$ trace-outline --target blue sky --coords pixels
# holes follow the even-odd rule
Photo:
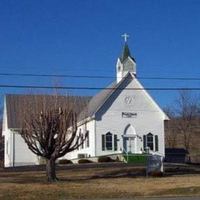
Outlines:
[[[49,74],[92,75],[114,76],[113,78],[105,79],[40,78],[20,77],[10,77],[0,76],[0,84],[35,85],[49,85],[103,87],[113,81],[115,76],[115,69],[116,61],[122,50],[123,42],[121,35],[126,31],[130,36],[128,43],[131,51],[137,62],[138,77],[200,77],[200,5],[200,0],[94,0],[4,0],[0,0],[0,73],[24,73]],[[145,87],[200,87],[200,81],[183,81],[141,80]],[[177,92],[171,91],[152,91],[150,92],[161,106],[169,105],[176,98]],[[6,89],[0,88],[1,101],[4,93],[21,93],[34,92],[36,91],[25,89]],[[96,91],[80,91],[76,90],[71,92],[83,95],[93,95]],[[46,92],[44,89],[39,92]]]

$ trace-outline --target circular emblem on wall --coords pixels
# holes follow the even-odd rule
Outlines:
[[[126,96],[124,99],[125,104],[129,105],[133,104],[135,97],[136,96]]]

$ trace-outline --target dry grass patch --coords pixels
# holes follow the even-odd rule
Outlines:
[[[135,177],[131,172],[134,172],[135,168],[131,167],[124,168],[126,169],[112,168],[79,169],[73,170],[58,171],[58,177],[62,179],[60,182],[53,184],[48,184],[46,181],[46,176],[44,171],[36,172],[0,172],[0,199],[31,199],[47,199],[49,200],[58,199],[62,200],[67,199],[83,199],[106,198],[126,197],[129,198],[136,196],[145,196],[168,195],[189,195],[191,194],[200,195],[200,175],[179,176],[156,178]]]

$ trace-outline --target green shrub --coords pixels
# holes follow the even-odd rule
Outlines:
[[[114,162],[117,161],[107,156],[102,156],[98,158],[98,162]]]
[[[123,155],[125,160],[129,163],[142,164],[146,164],[147,160],[147,155],[145,154],[127,154],[129,155],[125,154]]]
[[[60,159],[58,163],[61,164],[72,164],[74,163],[70,160],[64,159],[61,160]]]
[[[78,163],[81,164],[90,163],[94,163],[90,160],[86,159],[82,159],[78,160]]]

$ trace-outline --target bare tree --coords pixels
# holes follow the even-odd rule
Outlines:
[[[199,107],[198,98],[195,96],[189,91],[181,91],[179,94],[179,96],[176,102],[176,116],[177,114],[176,120],[176,124],[177,130],[181,135],[183,139],[183,145],[187,151],[188,150],[190,149],[191,139],[191,135],[195,127],[197,126],[199,117]]]
[[[46,171],[47,177],[49,182],[53,182],[57,180],[56,173],[55,164],[57,159],[62,156],[77,149],[84,141],[87,137],[87,134],[85,134],[84,138],[81,136],[76,134],[77,132],[77,120],[74,101],[74,98],[70,97],[62,98],[57,96],[53,98],[43,96],[40,98],[36,97],[38,101],[35,101],[28,107],[32,109],[33,112],[28,112],[25,117],[21,134],[28,147],[33,153],[46,159]],[[61,98],[63,102],[58,102]],[[25,111],[27,112],[27,108]]]
[[[166,147],[173,148],[177,147],[177,143],[178,133],[176,123],[175,112],[174,114],[173,110],[171,106],[169,108],[169,106],[165,108],[164,109],[165,113],[169,116],[170,120],[165,122],[165,139]]]

